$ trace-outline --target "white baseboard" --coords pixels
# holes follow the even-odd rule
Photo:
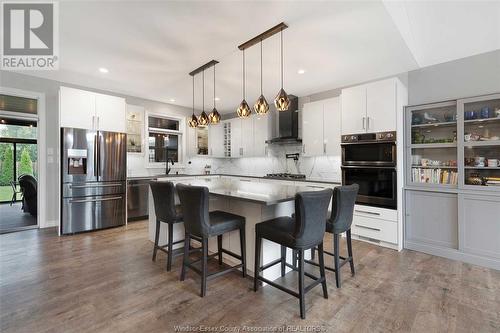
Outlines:
[[[40,228],[44,228],[57,227],[58,225],[58,220],[49,220],[45,221],[45,223],[41,223],[40,225]]]

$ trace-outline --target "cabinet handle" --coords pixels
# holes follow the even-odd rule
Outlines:
[[[95,116],[92,116],[92,129],[95,129]]]
[[[324,143],[323,146],[324,150],[323,148],[323,153],[326,154],[326,143]]]
[[[367,117],[367,130],[371,129],[370,128],[370,117]]]
[[[355,210],[355,212],[360,213],[362,213],[372,215],[378,216],[382,215],[380,213],[367,211],[361,210]]]
[[[380,232],[381,230],[381,229],[369,227],[357,224],[354,225],[357,227],[366,229]]]
[[[305,144],[304,143],[302,148],[304,148],[302,150],[305,155],[306,149],[305,148]]]
[[[99,118],[101,117],[97,117],[97,127],[96,125],[97,128],[95,129],[99,129]]]
[[[366,129],[366,117],[363,117],[363,129]]]

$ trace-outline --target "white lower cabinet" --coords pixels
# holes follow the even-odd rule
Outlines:
[[[396,210],[360,205],[355,205],[351,230],[352,234],[357,236],[362,239],[374,242],[384,242],[380,245],[385,245],[392,248],[396,248],[398,243],[398,218]]]

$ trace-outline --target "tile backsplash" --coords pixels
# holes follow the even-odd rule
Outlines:
[[[203,173],[206,164],[211,166],[211,173],[239,174],[244,175],[263,176],[269,173],[284,173],[284,172],[305,174],[308,179],[321,179],[341,182],[341,169],[340,171],[341,160],[340,156],[329,156],[307,157],[300,156],[298,162],[291,159],[286,159],[284,155],[292,153],[301,153],[300,146],[270,146],[267,157],[255,157],[228,159],[224,159],[204,157],[194,157],[188,160],[185,171],[187,173]]]
[[[295,153],[301,154],[301,146],[277,146],[269,146],[267,157],[254,157],[227,159],[204,157],[198,156],[187,159],[183,167],[174,165],[172,169],[172,173],[177,172],[191,174],[200,174],[204,173],[205,165],[211,165],[211,174],[218,173],[259,176],[263,176],[269,173],[284,173],[284,172],[305,174],[307,178],[313,180],[315,179],[320,180],[341,181],[341,160],[340,156],[329,156],[307,157],[300,156],[298,161],[284,158],[286,154]],[[145,160],[143,155],[139,155],[129,154],[127,161],[128,176],[151,176],[165,173],[165,168],[145,168]]]

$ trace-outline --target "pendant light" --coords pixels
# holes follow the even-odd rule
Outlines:
[[[198,126],[201,127],[205,127],[209,124],[209,120],[208,116],[205,112],[204,107],[204,89],[205,87],[204,82],[205,84],[204,77],[204,69],[202,72],[202,104],[203,102],[202,108],[202,112],[198,118]]]
[[[216,108],[215,93],[215,63],[213,66],[213,77],[214,81],[213,86],[213,109],[211,113],[210,113],[208,117],[209,117],[210,124],[218,124],[220,121],[221,117]]]
[[[241,118],[246,118],[250,116],[251,112],[251,110],[248,104],[245,99],[245,52],[243,49],[243,95],[243,99],[238,108],[237,109],[237,115]]]
[[[290,103],[290,100],[286,92],[284,91],[283,86],[283,29],[280,30],[281,53],[281,88],[278,94],[275,99],[275,105],[277,110],[280,111],[287,111],[289,107]]]
[[[262,39],[260,42],[260,91],[261,93],[259,97],[254,105],[254,110],[257,114],[262,115],[267,113],[269,109],[269,105],[263,94],[263,76],[262,45]]]
[[[189,118],[188,123],[189,127],[194,128],[196,128],[198,125],[198,120],[194,112],[195,112],[195,89],[194,74],[192,77],[192,83],[193,105],[193,112],[191,117]]]

